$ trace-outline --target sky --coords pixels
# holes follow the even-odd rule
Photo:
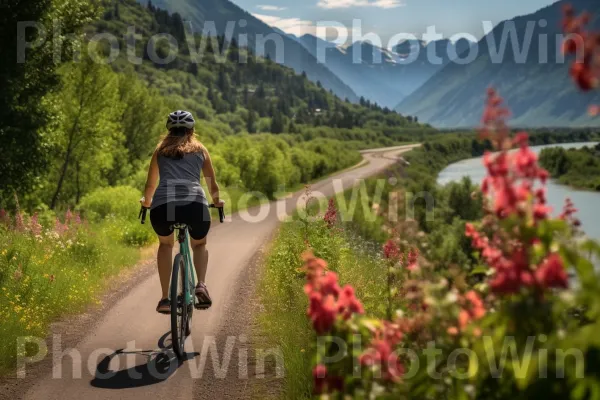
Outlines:
[[[482,21],[491,21],[491,27],[504,20],[534,12],[557,1],[555,0],[231,0],[236,4],[270,25],[296,35],[310,33],[322,37],[325,31],[329,41],[340,35],[338,40],[340,45],[344,35],[351,37],[347,41],[360,40],[360,34],[375,33],[385,48],[391,38],[411,34],[422,40],[428,27],[435,26],[435,32],[448,39],[457,34],[463,37],[472,37],[478,40],[486,33]],[[316,28],[317,25],[339,27],[335,29]]]

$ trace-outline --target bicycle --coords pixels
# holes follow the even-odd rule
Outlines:
[[[169,297],[171,309],[170,313],[171,317],[171,334],[173,349],[179,360],[184,358],[185,354],[184,347],[186,338],[191,334],[191,322],[194,309],[202,309],[199,305],[195,292],[196,282],[196,276],[194,272],[192,259],[189,244],[189,236],[187,224],[176,223],[172,226],[177,233],[179,245],[179,253],[175,255],[172,271],[172,275],[170,284]],[[145,223],[148,208],[142,206],[138,217],[143,225]],[[225,217],[223,207],[218,207],[211,203],[208,208],[214,208],[218,209],[220,222],[223,223]]]

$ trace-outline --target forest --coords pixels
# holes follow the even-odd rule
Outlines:
[[[153,62],[151,54],[164,58],[169,54],[170,41],[156,40],[157,35],[169,35],[181,44],[185,43],[185,29],[181,16],[130,0],[95,2],[93,7],[86,7],[87,2],[55,0],[38,2],[48,5],[43,11],[33,5],[15,12],[43,24],[69,8],[69,18],[65,19],[59,63],[49,40],[27,56],[23,67],[15,68],[16,63],[7,63],[1,92],[5,125],[0,130],[1,139],[11,151],[2,155],[0,195],[3,207],[15,207],[15,194],[24,210],[64,210],[77,207],[85,196],[104,187],[125,186],[140,189],[145,175],[145,168],[152,152],[164,130],[165,116],[174,109],[188,109],[201,121],[196,132],[211,152],[219,178],[224,186],[261,192],[271,199],[277,187],[283,185],[290,188],[351,165],[360,159],[355,150],[416,140],[435,130],[364,99],[357,105],[339,99],[315,83],[269,60],[257,57],[234,42],[226,43],[223,38],[192,36],[197,46],[205,46],[206,50],[201,62],[192,62],[188,46],[183,45],[170,63]],[[1,50],[8,60],[15,58],[16,44],[10,40]],[[28,42],[35,40],[36,30],[25,31]],[[109,34],[117,40],[102,40]],[[118,56],[112,58],[112,52],[119,49]],[[126,29],[135,26],[135,35]]]
[[[540,155],[540,164],[550,172],[551,176],[557,179],[561,183],[580,189],[584,189],[600,191],[600,145],[596,145],[575,149],[553,148],[543,149]]]

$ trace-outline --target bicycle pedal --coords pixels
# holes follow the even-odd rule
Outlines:
[[[209,309],[212,305],[206,305],[200,304],[196,304],[195,307],[195,309],[200,310],[205,310]]]

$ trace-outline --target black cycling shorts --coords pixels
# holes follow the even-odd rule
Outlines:
[[[200,202],[184,203],[173,202],[158,206],[150,210],[150,221],[155,232],[160,236],[169,236],[174,232],[173,225],[176,223],[183,223],[187,225],[191,237],[196,240],[200,240],[205,238],[209,231],[211,223],[211,219],[208,206]]]

